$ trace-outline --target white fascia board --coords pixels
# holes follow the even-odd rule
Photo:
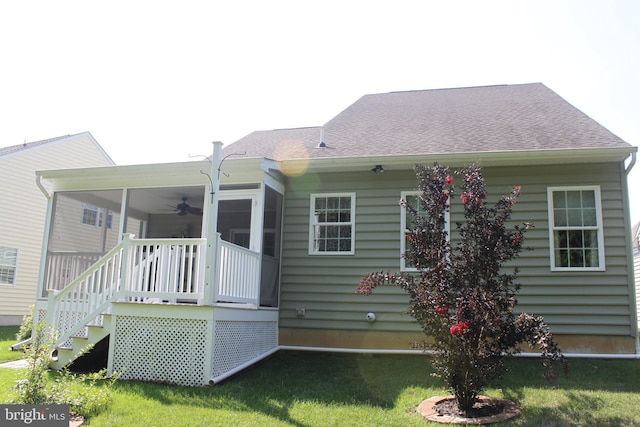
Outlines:
[[[364,157],[305,159],[279,162],[281,170],[300,170],[320,172],[368,170],[377,165],[382,165],[385,170],[402,170],[411,169],[417,164],[430,164],[437,162],[455,167],[474,163],[484,166],[510,166],[582,163],[594,163],[618,161],[623,161],[632,153],[637,151],[637,147],[623,147],[625,148],[591,149],[569,149],[547,150],[480,152],[410,155],[400,156],[376,156]]]
[[[217,168],[212,168],[210,161],[193,161],[189,162],[113,166],[57,170],[36,171],[36,175],[49,182],[55,191],[68,190],[91,190],[121,188],[142,188],[165,187],[189,185],[205,185],[210,184],[209,174],[211,179],[217,179]],[[250,159],[229,159],[222,164],[220,176],[222,184],[237,184],[261,182],[265,171],[277,169],[277,165],[272,161],[267,161],[262,158],[252,158]]]
[[[382,165],[385,170],[401,170],[412,169],[417,163],[430,164],[437,162],[455,167],[475,163],[485,166],[505,166],[607,162],[616,161],[623,161],[632,153],[637,152],[637,147],[609,148],[514,151],[453,153],[395,156],[380,156],[308,159],[278,161],[262,158],[230,158],[223,162],[220,169],[221,184],[236,184],[261,182],[265,173],[282,178],[281,173],[287,175],[289,171],[295,171],[297,175],[309,172],[326,172],[368,170],[377,165]],[[55,191],[124,188],[146,188],[163,186],[204,185],[211,183],[203,171],[210,175],[212,168],[209,161],[193,161],[188,162],[117,166],[37,171],[36,175],[51,183]]]
[[[89,168],[37,171],[36,175],[49,182],[55,191],[66,190],[80,190],[126,188],[140,188],[164,186],[191,185],[204,185],[209,182],[208,178],[199,171],[210,172],[210,163],[206,161],[193,162],[138,165],[112,166]]]

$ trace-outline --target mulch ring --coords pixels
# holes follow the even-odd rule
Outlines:
[[[513,402],[508,400],[492,398],[487,396],[480,396],[473,409],[474,414],[470,417],[466,417],[460,414],[454,396],[435,396],[421,402],[417,410],[427,420],[440,423],[467,424],[487,424],[501,422],[516,417],[520,412],[519,407]]]

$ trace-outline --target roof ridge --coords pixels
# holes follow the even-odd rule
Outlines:
[[[434,91],[442,91],[461,90],[474,89],[487,88],[510,87],[533,85],[540,85],[544,86],[543,82],[532,82],[528,83],[502,84],[487,85],[467,86],[448,87],[424,89],[402,90],[386,92],[374,93],[364,95],[364,96],[373,95],[398,94],[407,93],[412,93]]]
[[[26,142],[26,139],[22,144],[18,144],[5,147],[0,147],[0,156],[9,154],[50,143],[82,134],[83,133],[77,134],[71,134],[39,140],[30,142]]]
[[[456,153],[516,152],[520,150],[547,151],[558,149],[632,149],[630,145],[578,109],[541,82],[485,86],[416,90],[364,95],[319,127],[292,128],[252,133],[230,145],[254,155],[281,160],[328,157],[335,158],[374,156],[401,156]],[[332,151],[314,150],[323,141]]]
[[[313,129],[321,128],[324,126],[322,125],[317,125],[313,126],[306,126],[287,128],[276,128],[269,130],[261,130],[264,131],[268,131],[266,132],[273,131],[294,130],[298,130]]]

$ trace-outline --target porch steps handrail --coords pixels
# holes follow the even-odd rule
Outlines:
[[[206,239],[134,239],[126,234],[122,241],[65,287],[61,290],[49,290],[46,321],[58,331],[56,346],[63,344],[102,315],[114,301],[148,302],[153,300],[174,302],[183,300],[189,302],[204,300],[204,262]],[[242,303],[258,306],[260,295],[260,254],[218,238],[218,258],[216,276],[218,280],[215,297],[217,302]]]
[[[116,299],[119,289],[122,258],[130,243],[130,237],[125,237],[121,242],[109,251],[98,261],[81,274],[63,289],[50,291],[48,296],[47,315],[47,322],[59,333],[55,345],[57,347],[64,343],[104,312],[112,301]]]
[[[133,235],[125,235],[122,241],[60,291],[50,290],[47,311],[47,321],[59,332],[56,347],[64,343],[93,321],[105,311],[114,300],[144,301],[153,298],[163,300],[175,300],[179,298],[203,300],[202,286],[204,247],[206,239],[133,239]]]

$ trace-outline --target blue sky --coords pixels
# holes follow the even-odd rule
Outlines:
[[[117,164],[149,163],[190,160],[190,155],[210,155],[212,140],[230,143],[255,130],[322,125],[365,93],[484,85],[541,82],[632,145],[640,143],[640,2],[633,0],[525,1],[332,1],[109,1],[35,1],[3,2],[0,6],[0,52],[3,60],[0,75],[0,147],[89,130]],[[640,164],[630,174],[632,195],[640,191]],[[640,200],[632,203],[632,222],[640,221]]]

